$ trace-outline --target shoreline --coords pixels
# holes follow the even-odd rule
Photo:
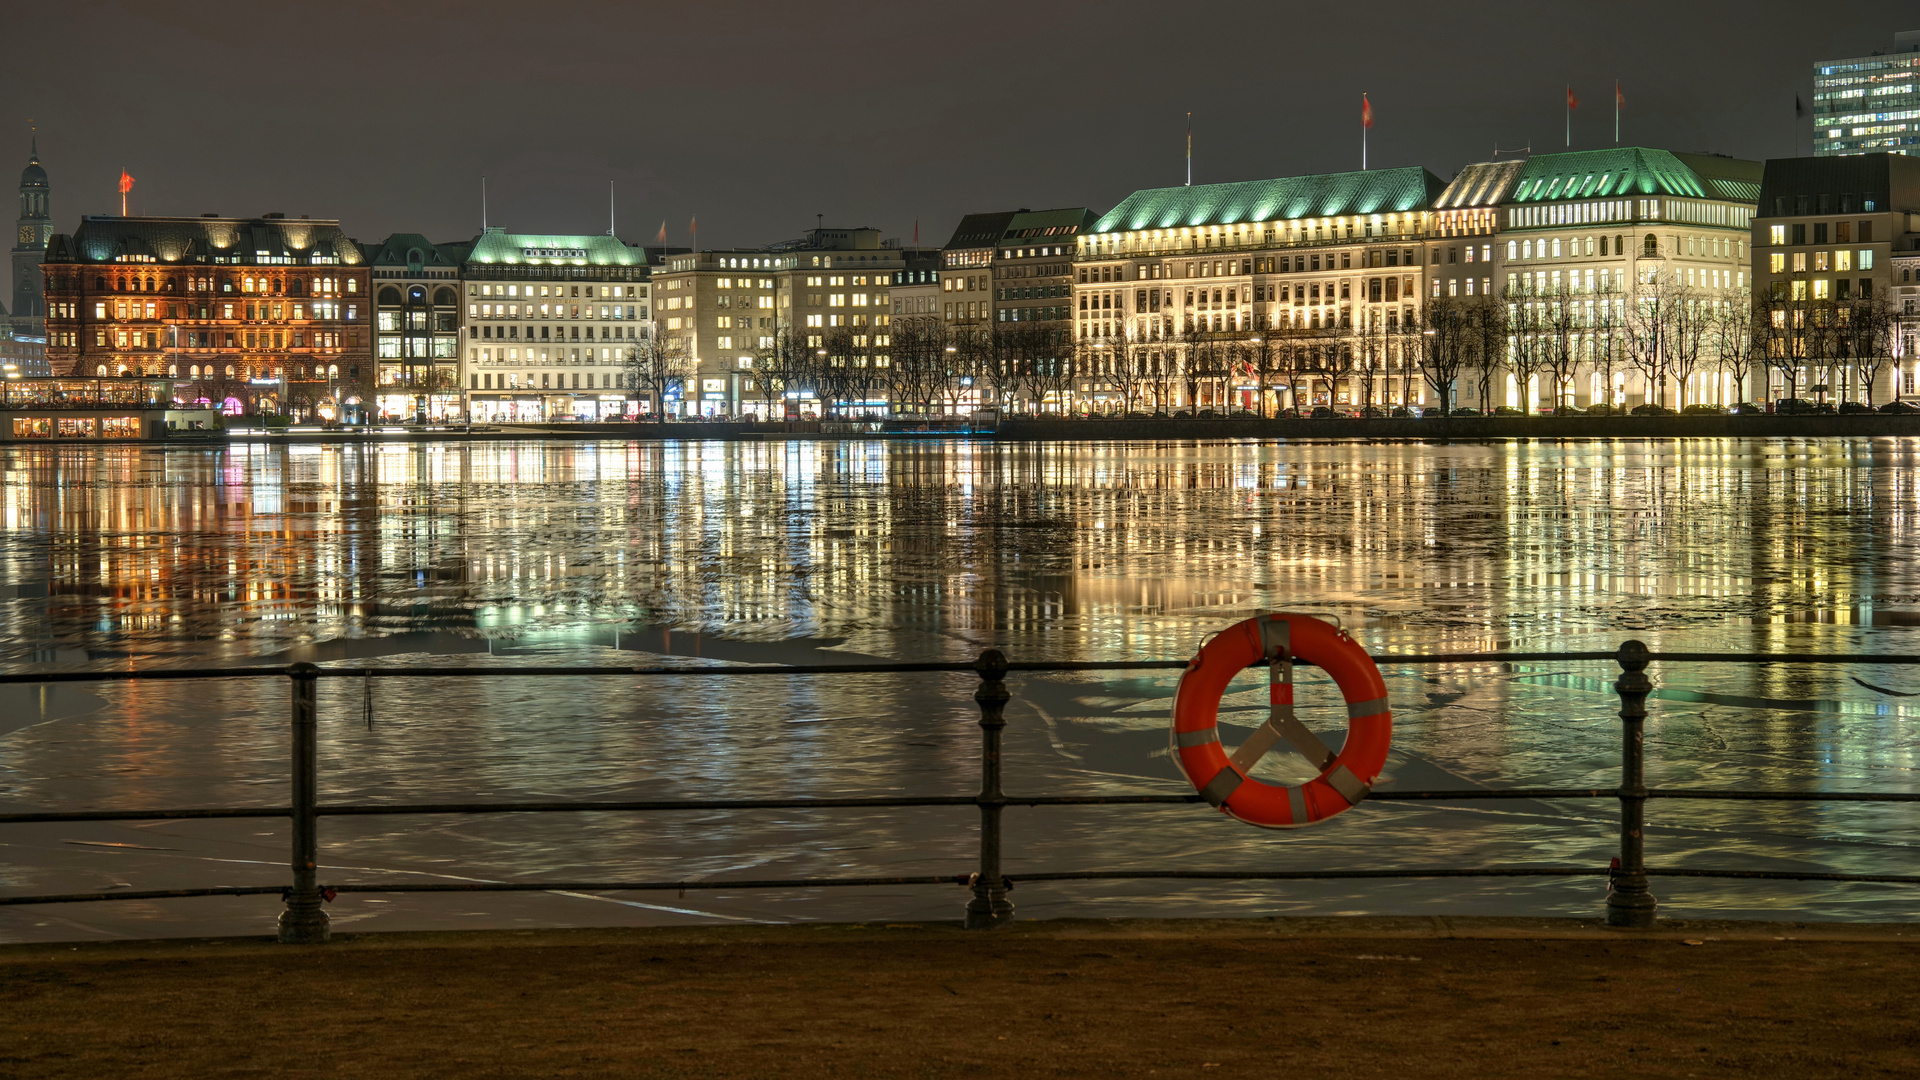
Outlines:
[[[892,430],[846,431],[816,422],[703,422],[486,425],[486,430],[415,430],[251,432],[174,439],[6,440],[0,446],[130,445],[195,448],[250,444],[401,444],[422,442],[575,441],[797,441],[964,440],[1018,442],[1200,441],[1388,441],[1667,440],[1701,438],[1835,438],[1920,436],[1920,414],[1870,414],[1838,415],[1382,418],[1374,419],[1079,419],[1007,418],[994,430],[917,430],[897,421]]]

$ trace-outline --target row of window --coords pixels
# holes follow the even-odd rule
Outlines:
[[[1856,250],[1840,249],[1831,251],[1823,250],[1809,252],[1799,251],[1790,253],[1774,252],[1769,254],[1769,270],[1773,273],[1795,273],[1860,270],[1871,270],[1874,266],[1874,250],[1869,248]]]
[[[357,321],[358,304],[317,299],[310,304],[298,302],[186,304],[115,300],[110,304],[106,301],[95,301],[94,320],[105,321],[111,316],[115,320],[201,319],[260,321],[306,321],[310,315],[316,321]],[[73,305],[61,305],[71,310]]]
[[[525,340],[595,340],[594,327],[586,327],[584,337],[580,325],[553,327],[541,324],[536,335],[534,326],[527,326]],[[521,339],[519,325],[494,326],[488,323],[477,327],[468,327],[468,337],[486,340]],[[636,326],[599,326],[598,340],[623,339],[634,339],[638,336]]]
[[[477,319],[539,318],[544,319],[592,319],[596,318],[594,305],[534,304],[487,304],[469,304],[469,317]],[[637,305],[602,305],[598,306],[598,318],[624,320],[644,318],[644,310]]]
[[[489,284],[469,284],[469,297],[551,297],[596,298],[636,298],[642,296],[642,285],[577,285]]]
[[[1811,243],[1816,245],[1829,243],[1829,223],[1825,222],[1799,223],[1770,225],[1768,232],[1770,246],[1802,246]],[[1861,220],[1857,222],[1839,221],[1831,223],[1832,243],[1841,244],[1856,242],[1873,243],[1873,221]],[[1809,227],[1812,235],[1809,241]]]

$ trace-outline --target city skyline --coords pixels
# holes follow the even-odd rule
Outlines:
[[[1275,17],[1250,6],[1214,5],[1191,42],[1156,46],[1164,79],[1140,78],[1136,31],[1164,20],[1157,11],[1109,4],[1095,23],[1062,6],[971,12],[991,33],[954,36],[938,16],[858,4],[820,17],[741,6],[693,12],[599,8],[523,23],[471,6],[389,18],[372,7],[348,8],[313,77],[235,93],[230,79],[128,98],[116,91],[152,86],[178,58],[246,50],[255,33],[320,44],[289,9],[224,20],[217,5],[164,14],[89,3],[16,15],[15,31],[46,46],[22,57],[15,120],[24,151],[31,117],[61,196],[54,209],[57,232],[85,214],[118,212],[121,169],[134,175],[133,215],[305,213],[338,218],[362,240],[404,230],[447,241],[479,232],[482,176],[488,176],[488,220],[519,232],[604,232],[609,178],[616,183],[619,235],[650,244],[664,220],[669,244],[708,247],[759,245],[798,235],[818,220],[937,244],[964,214],[1002,206],[1113,206],[1133,190],[1182,182],[1187,111],[1193,112],[1195,183],[1357,169],[1362,92],[1375,108],[1369,165],[1424,165],[1445,178],[1498,149],[1564,150],[1565,86],[1582,101],[1570,124],[1573,149],[1613,146],[1613,80],[1627,97],[1620,142],[1757,159],[1810,152],[1810,121],[1793,118],[1796,94],[1810,103],[1814,60],[1887,49],[1905,8],[1869,3],[1857,19],[1773,33],[1776,22],[1751,6],[1700,5],[1679,13],[1637,4],[1582,30],[1578,56],[1556,40],[1563,26],[1520,6],[1488,8],[1470,31],[1421,7],[1378,22],[1394,29],[1374,46],[1359,45],[1334,16],[1286,13],[1282,51],[1240,58],[1207,39]],[[102,19],[138,31],[90,40],[102,74],[69,93],[59,47]],[[1741,59],[1730,68],[1699,63],[1702,41]]]

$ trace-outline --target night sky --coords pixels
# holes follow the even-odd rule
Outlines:
[[[520,232],[604,232],[609,178],[617,181],[620,235],[650,243],[665,218],[671,243],[685,245],[696,214],[701,246],[759,245],[798,235],[822,214],[829,225],[865,225],[939,245],[963,212],[1082,204],[1105,210],[1134,189],[1182,182],[1185,112],[1193,110],[1196,183],[1358,168],[1360,92],[1375,104],[1371,165],[1424,164],[1443,178],[1500,148],[1562,149],[1565,83],[1575,86],[1574,148],[1611,144],[1613,79],[1625,88],[1622,142],[1760,158],[1806,152],[1811,123],[1792,118],[1796,92],[1811,104],[1811,61],[1890,48],[1895,30],[1920,27],[1912,0],[1863,0],[1824,7],[1781,3],[1099,3],[550,3],[7,2],[9,162],[25,163],[30,117],[54,188],[56,229],[70,232],[81,214],[118,212],[116,181],[123,166],[137,179],[131,211],[165,215],[286,213],[338,218],[363,242],[403,229],[450,241],[479,231],[481,174],[489,176],[490,221]]]

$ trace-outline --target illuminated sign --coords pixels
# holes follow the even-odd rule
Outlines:
[[[529,259],[538,258],[556,259],[561,258],[586,258],[588,254],[587,249],[575,248],[543,248],[527,247],[521,249],[522,256]]]

